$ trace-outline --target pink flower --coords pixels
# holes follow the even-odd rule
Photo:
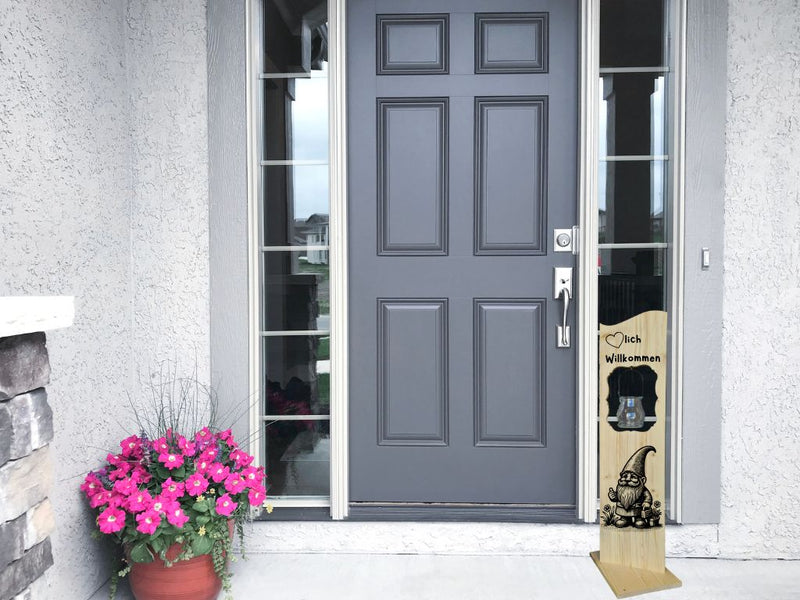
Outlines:
[[[122,449],[122,456],[128,458],[140,458],[142,455],[142,441],[140,437],[133,435],[121,441],[120,445]]]
[[[232,500],[232,499],[227,493],[217,499],[216,504],[216,512],[223,516],[230,516],[233,511],[237,508],[238,504]]]
[[[174,453],[167,452],[159,453],[158,459],[166,468],[172,470],[177,468],[183,465],[184,459],[182,455]]]
[[[127,497],[127,506],[128,510],[133,513],[137,513],[148,510],[152,503],[152,498],[147,490],[141,490]]]
[[[107,508],[99,514],[97,521],[100,531],[105,534],[109,534],[119,531],[125,527],[125,512],[117,508]]]
[[[219,483],[226,479],[230,473],[229,467],[225,466],[220,463],[212,463],[209,467],[208,473],[213,481],[216,483]]]
[[[195,440],[199,442],[205,442],[210,441],[213,437],[208,427],[204,427],[195,434]]]
[[[136,528],[139,532],[146,534],[151,535],[156,531],[161,522],[161,517],[156,511],[148,510],[136,515],[136,520],[138,524]]]
[[[219,451],[216,446],[208,446],[201,454],[198,460],[212,462],[218,457]]]
[[[162,488],[162,495],[175,499],[182,497],[184,495],[185,487],[184,482],[179,482],[173,481],[171,477],[163,481]]]
[[[111,497],[108,502],[108,507],[113,508],[120,508],[124,509],[124,505],[127,499],[127,496],[111,492]]]
[[[258,468],[252,467],[247,467],[241,472],[241,476],[246,480],[247,486],[252,488],[261,484],[264,478],[264,474],[262,466]]]
[[[208,487],[208,480],[199,473],[196,473],[187,478],[185,483],[186,487],[186,492],[191,496],[197,496],[203,493]]]
[[[230,458],[235,461],[235,465],[239,468],[248,467],[253,461],[254,457],[245,452],[241,450],[237,449],[230,454]]]
[[[169,507],[173,504],[177,504],[173,499],[168,496],[162,494],[156,496],[153,501],[149,509],[160,514],[166,513]]]
[[[109,479],[112,481],[120,479],[127,477],[132,468],[131,464],[127,462],[119,462],[114,470],[109,473]]]
[[[186,515],[177,502],[175,502],[173,506],[170,507],[166,514],[168,522],[174,526],[178,528],[182,528],[185,523],[189,520],[189,517]]]
[[[196,451],[196,443],[189,441],[183,436],[179,436],[178,443],[178,447],[182,452],[184,456],[193,456]]]
[[[140,465],[136,465],[133,470],[129,478],[137,484],[137,485],[142,484],[149,482],[152,477],[148,471]]]
[[[204,473],[208,471],[210,465],[210,461],[201,459],[195,463],[195,466],[197,473]]]
[[[108,503],[112,496],[112,492],[107,490],[103,490],[93,495],[90,500],[90,507],[95,508],[104,505]]]
[[[169,445],[165,437],[161,437],[156,440],[154,440],[153,445],[153,449],[160,454],[163,453],[169,452]]]
[[[103,488],[102,484],[99,478],[93,473],[89,473],[85,478],[83,483],[81,484],[80,488],[85,494],[89,498],[90,498]]]
[[[231,493],[237,494],[244,490],[246,486],[245,480],[237,473],[232,473],[225,479],[225,483],[224,485],[226,490]]]
[[[231,428],[226,430],[218,433],[217,436],[220,440],[228,442],[228,441],[233,439]]]
[[[129,496],[137,491],[138,487],[135,481],[131,478],[126,478],[115,481],[112,488],[114,492],[125,496]]]
[[[257,487],[249,490],[248,495],[248,501],[251,506],[260,506],[264,501],[266,496],[266,492],[264,487]]]

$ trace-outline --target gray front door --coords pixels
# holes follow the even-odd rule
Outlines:
[[[575,335],[570,349],[556,348],[556,325],[561,319],[562,304],[553,298],[553,267],[575,265],[571,253],[553,253],[553,229],[576,224],[578,23],[577,0],[353,0],[348,3],[347,52],[349,197],[350,449],[350,498],[353,503],[516,504],[572,508],[576,499],[576,382]]]

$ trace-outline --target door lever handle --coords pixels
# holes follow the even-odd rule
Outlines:
[[[572,295],[572,268],[566,267],[554,267],[554,298],[562,300],[563,306],[561,324],[557,325],[556,338],[556,347],[561,348],[567,348],[571,347],[570,328],[567,324],[567,319],[569,306]]]
[[[560,334],[560,338],[557,344],[558,347],[570,347],[570,329],[567,325],[567,316],[570,299],[570,293],[566,288],[562,288],[561,293],[561,297],[563,301],[562,325],[557,327],[557,335]]]

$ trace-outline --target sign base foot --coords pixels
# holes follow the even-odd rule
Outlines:
[[[680,587],[682,583],[675,575],[665,568],[663,572],[657,572],[629,567],[622,565],[601,562],[599,551],[589,553],[592,559],[615,594],[619,598],[625,598],[647,593]]]

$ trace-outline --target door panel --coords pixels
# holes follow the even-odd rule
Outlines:
[[[552,252],[552,229],[576,224],[577,170],[577,2],[537,0],[353,0],[348,3],[348,106],[350,342],[350,497],[353,502],[389,503],[408,502],[520,504],[574,506],[576,481],[575,350],[556,348],[555,330],[563,305],[552,299],[554,266],[575,266],[572,254]]]

